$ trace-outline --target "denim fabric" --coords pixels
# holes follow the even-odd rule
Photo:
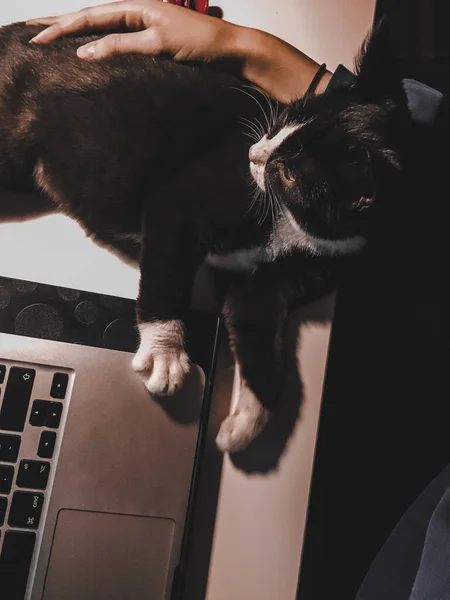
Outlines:
[[[411,595],[410,600],[450,600],[450,489],[447,489],[432,516],[427,532],[420,564]]]
[[[450,600],[450,466],[448,466],[424,491],[404,515],[377,556],[363,582],[355,600]]]

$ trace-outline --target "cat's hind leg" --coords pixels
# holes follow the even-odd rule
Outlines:
[[[239,284],[231,288],[224,307],[224,315],[232,349],[241,374],[241,391],[235,411],[223,422],[216,441],[219,448],[225,452],[234,452],[245,448],[264,428],[276,406],[284,389],[286,375],[285,328],[288,316],[292,309],[323,296],[334,289],[341,266],[341,259],[333,261],[328,257],[311,257],[297,253],[278,258],[274,262],[262,265]],[[348,259],[343,259],[343,267]]]
[[[240,371],[241,387],[238,402],[232,414],[223,422],[216,440],[217,446],[224,452],[234,452],[243,449],[260,433],[267,423],[283,388],[285,377],[284,329],[292,295],[288,280],[271,281],[270,271],[263,269],[263,273],[256,273],[240,284],[232,287],[224,307],[224,317],[230,340],[230,344]]]

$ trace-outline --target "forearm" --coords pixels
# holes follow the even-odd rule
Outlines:
[[[99,60],[115,54],[134,52],[156,55],[162,54],[180,61],[213,61],[227,59],[238,63],[245,78],[271,96],[285,103],[289,102],[304,95],[319,66],[315,61],[289,44],[270,34],[251,28],[239,26],[223,20],[197,13],[175,5],[151,0],[128,0],[97,6],[72,14],[35,20],[28,23],[33,25],[44,24],[49,26],[32,40],[36,44],[50,43],[63,36],[95,31],[108,32],[116,27],[126,26],[129,31],[122,34],[107,35],[78,49],[78,54],[82,59]],[[317,91],[324,91],[332,74],[327,72],[319,83]]]
[[[304,95],[318,68],[319,64],[296,48],[276,37],[270,34],[254,29],[240,27],[235,31],[234,42],[234,55],[242,62],[242,75],[249,81],[256,85],[269,95],[285,103],[292,101]],[[332,75],[329,71],[325,73],[316,89],[319,93],[324,91]]]

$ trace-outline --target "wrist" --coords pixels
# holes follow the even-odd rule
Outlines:
[[[233,50],[235,58],[240,59],[242,66],[242,75],[251,82],[273,97],[284,103],[288,103],[303,96],[317,71],[320,65],[296,48],[276,37],[268,33],[244,27],[238,27],[234,33]],[[328,70],[321,79],[317,87],[317,93],[324,92],[332,75]]]

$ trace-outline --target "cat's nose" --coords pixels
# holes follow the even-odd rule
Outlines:
[[[251,146],[249,152],[249,158],[250,162],[256,165],[260,165],[264,163],[264,157],[262,153],[255,148],[255,146]]]

